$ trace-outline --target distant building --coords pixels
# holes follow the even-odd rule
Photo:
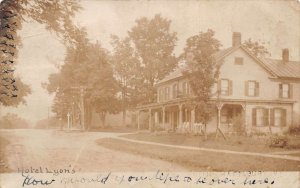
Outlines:
[[[285,130],[290,126],[300,125],[300,62],[292,61],[289,60],[289,50],[285,48],[282,52],[282,59],[257,58],[241,45],[241,33],[233,33],[232,43],[232,47],[220,51],[214,54],[214,58],[221,64],[219,80],[212,89],[212,93],[221,93],[217,96],[216,94],[210,99],[218,102],[215,109],[215,116],[209,123],[206,131],[211,132],[216,130],[218,124],[224,132],[232,130],[232,123],[235,118],[241,117],[248,133],[256,131],[267,132],[265,131],[280,132]],[[157,102],[150,104],[136,107],[137,124],[140,129],[151,129],[155,126],[163,129],[177,131],[184,128],[192,131],[196,127],[201,124],[198,119],[196,110],[187,104],[192,100],[196,102],[193,93],[189,85],[189,82],[182,72],[183,67],[179,67],[156,84],[157,92]],[[148,116],[147,123],[141,122],[141,113],[145,118],[145,112]]]

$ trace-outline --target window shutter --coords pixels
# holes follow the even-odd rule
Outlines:
[[[256,108],[253,108],[252,111],[252,125],[255,126],[256,126]]]
[[[279,84],[279,97],[282,98],[282,84]]]
[[[259,82],[255,82],[255,96],[259,96]]]
[[[274,108],[270,109],[270,125],[273,126],[274,126],[274,109],[272,109]]]
[[[228,95],[232,95],[232,88],[233,90],[232,85],[232,80],[228,80],[229,85],[228,88]]]
[[[265,108],[264,111],[264,115],[263,113],[264,117],[264,126],[268,126],[269,124],[269,109]]]
[[[281,109],[281,126],[284,126],[285,128],[286,124],[286,109]]]
[[[289,98],[292,99],[293,97],[293,85],[291,84],[289,84]]]
[[[248,81],[245,81],[245,96],[246,96],[250,95],[248,94],[249,86]]]

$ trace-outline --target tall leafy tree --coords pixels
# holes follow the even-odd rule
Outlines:
[[[176,65],[176,60],[173,51],[177,40],[176,33],[171,31],[170,27],[171,25],[171,21],[167,19],[163,18],[159,15],[156,15],[151,19],[144,17],[136,20],[136,25],[132,27],[130,31],[128,32],[130,40],[132,40],[133,44],[138,56],[142,68],[140,73],[143,78],[143,83],[141,86],[141,88],[145,94],[145,102],[153,102],[155,99],[156,89],[155,91],[154,85],[157,81],[161,79],[173,69]]]
[[[263,42],[258,41],[254,41],[250,38],[245,41],[244,41],[242,45],[247,49],[254,55],[257,57],[264,57],[268,55],[271,55],[267,48],[265,47],[265,43]]]
[[[63,43],[68,45],[74,41],[72,36],[74,32],[74,28],[71,20],[74,15],[80,8],[78,1],[60,0],[51,1],[39,0],[3,0],[0,4],[0,72],[1,76],[0,85],[0,104],[5,106],[18,105],[19,103],[24,102],[24,97],[30,93],[29,87],[20,80],[14,73],[15,65],[18,55],[19,48],[21,47],[21,41],[18,32],[22,27],[23,22],[33,20],[46,25],[46,29],[55,33],[61,38]]]
[[[92,44],[89,51],[89,55],[88,62],[89,68],[86,69],[89,73],[87,87],[87,98],[90,103],[95,110],[99,114],[102,121],[102,126],[105,126],[105,118],[108,113],[113,114],[119,112],[120,103],[117,97],[117,94],[119,87],[114,77],[110,58],[107,51],[104,49],[98,44]]]
[[[140,93],[138,85],[141,85],[141,78],[140,73],[141,69],[140,64],[138,60],[137,55],[130,43],[130,40],[127,36],[124,40],[116,36],[112,36],[112,44],[114,48],[112,56],[112,60],[115,77],[118,83],[121,95],[121,106],[123,118],[122,119],[122,125],[125,126],[126,116],[126,112],[129,107],[133,107],[141,101]]]
[[[66,113],[71,110],[71,106],[75,103],[78,104],[81,98],[80,93],[81,87],[84,91],[83,95],[86,117],[90,117],[91,108],[95,109],[100,116],[104,125],[105,123],[105,117],[107,113],[115,113],[118,109],[118,101],[116,98],[117,86],[113,74],[109,56],[107,51],[101,47],[98,43],[94,44],[90,43],[87,38],[87,33],[82,29],[77,29],[76,36],[76,41],[73,46],[69,46],[66,53],[65,62],[62,66],[59,73],[53,74],[49,76],[49,83],[47,86],[47,90],[51,93],[56,92],[55,102],[53,107],[55,112],[64,118],[66,117]],[[88,118],[84,120],[86,123],[90,120]]]
[[[193,93],[197,96],[196,103],[195,103],[197,111],[201,121],[206,125],[209,120],[210,120],[214,106],[210,104],[210,100],[212,93],[212,87],[217,81],[219,70],[217,63],[213,60],[213,54],[218,51],[221,45],[219,41],[214,37],[214,31],[210,29],[205,32],[201,32],[197,35],[191,37],[187,39],[186,48],[185,46],[184,52],[181,56],[182,59],[186,61],[187,67],[186,71],[184,71],[184,75],[186,75],[189,80]],[[206,130],[205,133],[206,136]]]

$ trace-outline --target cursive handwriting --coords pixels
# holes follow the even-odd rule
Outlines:
[[[31,177],[30,178],[29,174],[25,175],[22,173],[23,178],[24,176],[24,180],[22,186],[23,187],[25,187],[25,185],[34,185],[34,186],[39,184],[42,185],[48,185],[52,184],[55,180],[54,179],[48,180],[36,180],[33,176]]]

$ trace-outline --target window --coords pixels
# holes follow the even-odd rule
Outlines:
[[[254,81],[250,81],[248,84],[248,95],[251,96],[255,96],[255,85],[256,85]]]
[[[270,117],[271,122],[270,125],[278,127],[281,127],[286,125],[286,109],[282,108],[272,108],[270,114],[271,112],[271,119]]]
[[[253,108],[252,111],[252,122],[253,126],[260,126],[258,127],[264,126],[268,126],[269,122],[269,109],[263,108]]]
[[[258,110],[257,108],[256,114],[257,112],[256,117],[256,126],[264,126],[264,111],[263,110],[265,109],[260,108]]]
[[[285,83],[281,83],[280,85],[279,83],[279,97],[282,98],[292,98],[293,91],[292,91],[293,89],[292,84]]]
[[[173,87],[173,98],[177,98],[178,94],[178,84],[174,84]]]
[[[224,95],[228,95],[229,93],[229,80],[222,79],[221,82],[221,94]]]
[[[259,82],[253,81],[247,81],[246,84],[245,88],[246,90],[246,96],[258,96],[259,94]]]
[[[241,57],[236,57],[235,60],[235,65],[243,65],[243,58]]]
[[[169,93],[170,95],[169,91],[169,87],[165,87],[165,100],[169,100]]]
[[[188,82],[183,82],[182,87],[183,93],[184,95],[188,95],[189,93],[189,89]]]
[[[277,127],[281,126],[282,115],[281,110],[282,109],[274,109],[274,126],[279,126]]]
[[[158,100],[159,102],[163,102],[164,100],[164,95],[163,97],[164,92],[163,94],[163,89],[159,89]]]

